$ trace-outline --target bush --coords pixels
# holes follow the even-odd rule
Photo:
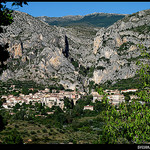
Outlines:
[[[43,134],[44,133],[47,133],[47,130],[46,129],[42,129]]]
[[[104,70],[106,68],[102,66],[98,66],[96,69],[100,70]]]
[[[74,61],[74,59],[71,59],[71,62],[72,64],[75,68],[76,70],[79,66],[79,65],[77,61]]]
[[[36,134],[36,132],[35,131],[31,131],[30,134]]]

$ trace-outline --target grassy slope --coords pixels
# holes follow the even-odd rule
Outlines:
[[[4,130],[0,132],[0,141],[10,133],[12,129],[16,128],[22,136],[23,140],[25,143],[34,144],[41,144],[60,143],[66,143],[66,144],[70,142],[73,143],[74,141],[78,144],[85,143],[91,143],[99,137],[97,133],[97,131],[89,130],[90,131],[86,130],[89,128],[90,130],[90,125],[88,124],[88,120],[93,120],[100,116],[98,115],[99,116],[87,117],[83,117],[79,119],[77,119],[75,123],[78,124],[77,132],[72,129],[72,124],[69,124],[67,127],[61,128],[48,127],[44,125],[40,124],[36,122],[35,123],[31,121],[19,120],[12,121],[9,120],[7,125],[5,129]],[[30,142],[28,142],[29,139],[33,140]],[[86,123],[86,127],[84,126]]]

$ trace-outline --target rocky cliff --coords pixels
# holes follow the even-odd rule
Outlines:
[[[80,27],[76,26],[68,27],[51,26],[46,23],[35,18],[25,13],[14,11],[14,22],[10,26],[4,27],[7,32],[0,35],[0,43],[9,43],[8,51],[10,52],[10,57],[7,63],[8,69],[4,71],[0,78],[2,80],[7,80],[11,78],[19,80],[32,80],[45,84],[62,84],[66,88],[74,89],[76,88],[82,90],[89,85],[90,80],[98,84],[103,83],[109,80],[113,83],[119,79],[126,79],[135,75],[137,67],[135,63],[140,57],[140,51],[137,46],[137,44],[143,44],[149,52],[150,44],[150,10],[144,10],[131,15],[128,15],[107,28],[85,27]]]
[[[144,10],[146,11],[141,11],[131,15],[129,15],[115,23],[111,26],[107,28],[101,28],[97,33],[95,38],[94,39],[93,54],[95,55],[96,59],[96,66],[102,66],[106,68],[102,70],[95,70],[93,80],[97,83],[103,82],[104,81],[109,80],[113,81],[119,79],[125,79],[134,76],[138,67],[134,64],[140,57],[140,51],[137,46],[137,44],[143,44],[147,49],[147,51],[150,51],[150,10]]]
[[[75,88],[75,85],[79,84],[76,76],[74,72],[75,70],[73,65],[69,61],[66,56],[67,54],[67,35],[63,34],[55,27],[50,26],[44,22],[40,21],[29,15],[25,13],[14,11],[13,16],[14,14],[14,21],[9,27],[5,27],[7,32],[5,34],[1,34],[1,38],[0,39],[1,43],[5,42],[9,42],[9,47],[8,51],[10,52],[10,58],[7,63],[8,69],[4,71],[0,78],[2,80],[6,80],[10,78],[21,80],[34,80],[37,82],[41,82],[44,84],[52,84],[59,83],[63,84],[67,88]]]

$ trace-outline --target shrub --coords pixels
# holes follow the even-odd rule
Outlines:
[[[44,133],[47,133],[47,130],[46,129],[42,129],[43,134]]]
[[[35,131],[31,131],[30,134],[36,134],[36,132]]]

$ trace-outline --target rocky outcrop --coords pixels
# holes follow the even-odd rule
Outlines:
[[[103,38],[99,36],[98,35],[95,39],[94,37],[93,49],[93,53],[96,54],[97,54],[97,50],[100,49],[98,48],[102,46]]]
[[[15,43],[10,47],[9,48],[8,50],[12,53],[14,54],[14,58],[22,57],[23,50],[23,46],[22,42],[17,43],[19,42]]]

